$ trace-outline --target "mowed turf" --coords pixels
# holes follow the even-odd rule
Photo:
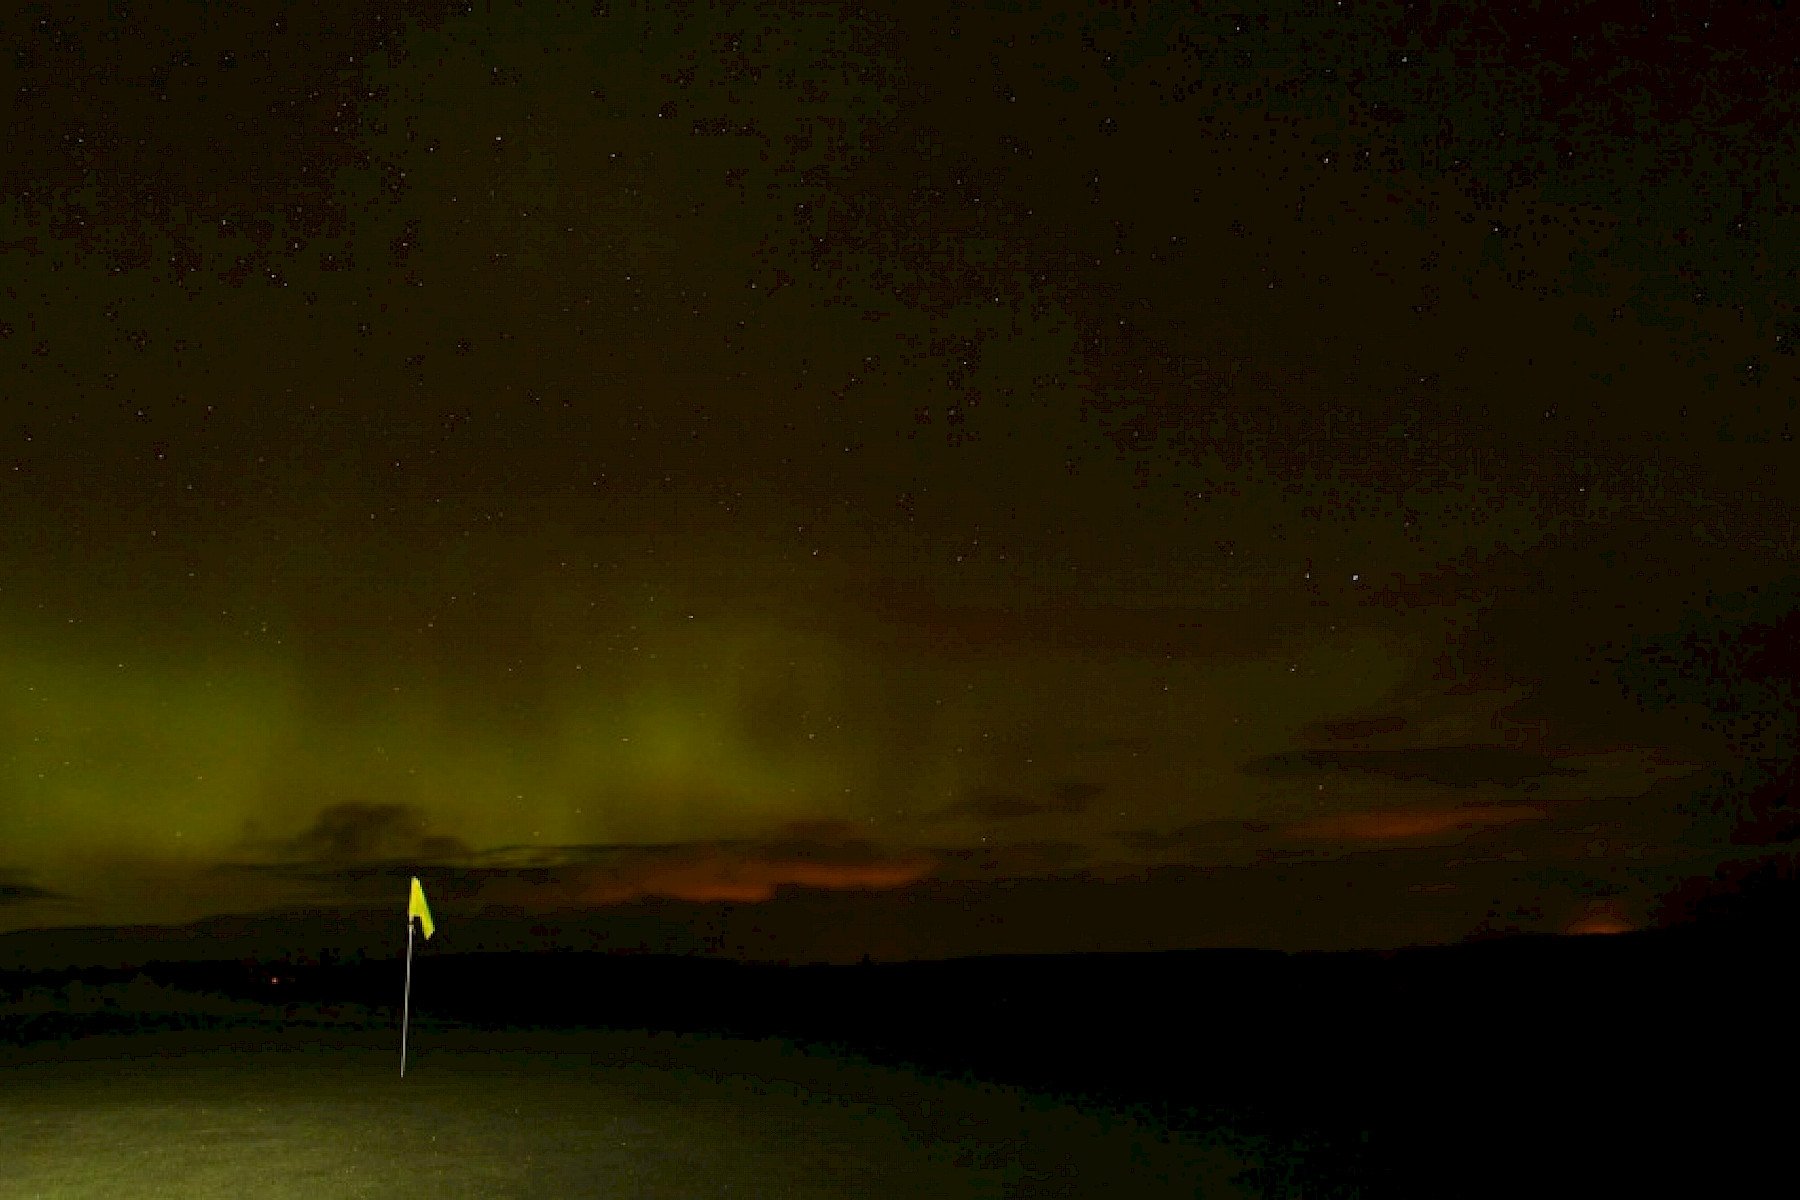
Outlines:
[[[1251,1162],[1224,1137],[1172,1136],[1114,1113],[1081,1109],[1012,1089],[962,1083],[795,1050],[790,1044],[635,1033],[514,1034],[414,1029],[402,1080],[397,1034],[316,1030],[76,1039],[13,1050],[0,1060],[0,1197],[51,1200],[179,1197],[185,1200],[520,1197],[695,1198],[933,1197],[1232,1197],[1252,1194],[1230,1181]]]

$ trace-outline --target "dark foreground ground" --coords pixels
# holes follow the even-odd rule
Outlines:
[[[904,1197],[1429,1196],[1548,1194],[1735,1194],[1780,1162],[1794,1115],[1788,946],[1676,932],[1610,937],[1508,939],[1386,956],[1230,952],[983,959],[854,967],[745,966],[701,959],[579,954],[449,955],[415,960],[407,1078],[399,1078],[399,964],[188,963],[0,977],[0,1196],[306,1196]]]
[[[1014,1095],[786,1054],[776,1043],[696,1042],[637,1034],[537,1035],[525,1038],[435,1030],[399,1079],[393,1039],[357,1036],[171,1039],[154,1046],[121,1042],[72,1059],[46,1058],[0,1072],[0,1193],[10,1197],[135,1197],[191,1200],[492,1197],[747,1198],[1104,1196],[1127,1180],[1130,1196],[1249,1195],[1228,1181],[1245,1164],[1226,1148],[1171,1144],[1130,1123],[1104,1122],[1065,1106],[1022,1105]]]

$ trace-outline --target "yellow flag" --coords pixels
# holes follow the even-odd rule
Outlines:
[[[414,916],[420,919],[425,938],[429,939],[434,931],[434,923],[419,879],[415,875],[412,879],[408,915],[409,925]]]

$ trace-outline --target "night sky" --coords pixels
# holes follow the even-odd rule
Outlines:
[[[389,910],[399,939],[409,875],[424,879],[439,926],[655,912],[723,956],[850,961],[1009,951],[1398,947],[1506,931],[1607,932],[1665,924],[1683,887],[1786,845],[1796,587],[1796,45],[1785,5],[1584,3],[1554,14],[1443,4],[1134,5],[350,3],[41,2],[0,22],[0,929],[179,924],[232,914]]]

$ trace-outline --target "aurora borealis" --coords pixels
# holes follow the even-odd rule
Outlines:
[[[647,898],[730,906],[784,934],[762,952],[792,958],[1251,944],[1291,949],[1453,941],[1485,928],[1576,932],[1649,926],[1679,882],[1761,850],[1692,798],[1746,755],[1691,699],[1656,710],[1616,678],[1628,647],[1677,634],[1686,615],[1778,592],[1796,563],[1787,141],[1762,141],[1730,104],[1791,105],[1764,47],[1789,18],[1765,6],[1707,26],[1727,96],[1681,84],[1664,52],[1697,36],[1671,14],[1639,33],[1600,20],[1583,53],[1563,49],[1592,13],[1483,26],[1457,9],[1195,13],[1185,6],[474,4],[41,5],[3,22],[9,161],[0,179],[0,930],[179,923],[228,914],[402,903],[407,875],[426,877],[438,919],[611,911]],[[956,896],[949,924],[897,933],[909,896]],[[1643,131],[1600,112],[1620,80],[1644,82]]]

